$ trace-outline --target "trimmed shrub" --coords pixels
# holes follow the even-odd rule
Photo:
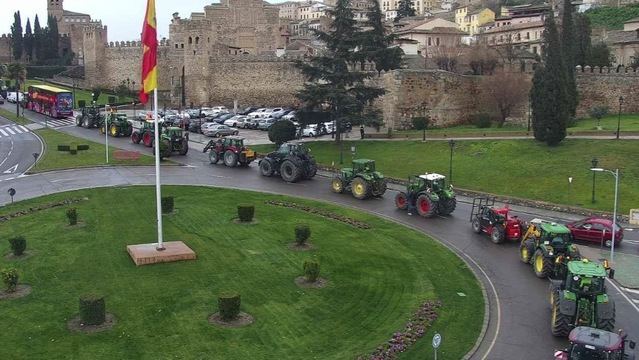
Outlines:
[[[218,305],[220,317],[225,321],[229,321],[237,318],[240,312],[241,298],[239,294],[235,293],[225,293],[218,296]]]
[[[58,151],[70,151],[70,146],[68,145],[58,145],[57,147]]]
[[[306,260],[303,265],[304,275],[305,278],[307,282],[315,282],[319,278],[320,270],[320,265],[318,261],[314,260]]]
[[[237,207],[238,217],[241,222],[251,222],[253,219],[255,211],[255,209],[254,205],[246,204],[239,204]]]
[[[9,241],[12,252],[15,256],[21,256],[24,252],[26,249],[26,240],[23,236],[19,236],[17,237],[11,238],[7,241]]]
[[[69,152],[71,155],[76,155],[77,153],[77,149],[70,149]]]
[[[489,114],[485,113],[481,113],[473,115],[472,120],[473,123],[476,127],[481,128],[490,128],[492,124],[492,122]]]
[[[295,226],[295,240],[298,245],[304,245],[310,237],[311,233],[310,227],[308,225],[304,224],[299,224]]]
[[[68,219],[69,225],[71,225],[72,226],[77,224],[77,212],[76,208],[70,208],[66,210],[66,215]]]
[[[165,214],[172,213],[174,209],[174,197],[172,196],[168,196],[166,197],[162,197],[161,200],[161,205],[162,213]]]
[[[89,145],[87,144],[81,144],[77,146],[77,150],[80,151],[89,150]]]
[[[79,308],[81,323],[85,325],[99,325],[104,323],[106,315],[105,306],[105,302],[104,297],[96,294],[84,294],[79,299]]]
[[[19,277],[17,269],[13,268],[8,268],[0,270],[0,275],[5,286],[5,290],[8,292],[15,292],[18,283]]]
[[[271,126],[268,130],[268,137],[270,141],[274,143],[278,146],[283,143],[291,140],[295,139],[296,132],[296,128],[292,121],[278,121],[271,125]]]

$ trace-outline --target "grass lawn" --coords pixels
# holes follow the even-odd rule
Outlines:
[[[602,168],[613,169],[619,167],[623,175],[620,180],[619,203],[620,209],[627,214],[630,208],[635,208],[639,202],[639,146],[636,140],[600,140],[566,139],[558,147],[549,147],[533,140],[457,141],[453,161],[453,184],[457,187],[499,194],[612,211],[614,194],[614,177],[608,174],[597,174],[596,203],[591,204],[592,174],[589,170],[592,158],[597,157]],[[406,179],[408,175],[434,171],[448,176],[450,153],[448,142],[442,141],[358,141],[344,143],[344,158],[346,165],[351,161],[350,146],[356,146],[357,157],[376,159],[378,170],[388,176]],[[339,164],[339,147],[332,142],[312,142],[310,147],[318,162],[325,165]],[[272,145],[252,146],[260,153],[272,151]],[[571,186],[568,180],[569,176],[574,179]]]
[[[136,267],[126,252],[124,245],[155,241],[154,187],[107,188],[64,193],[18,203],[2,208],[2,215],[46,202],[87,196],[88,200],[75,204],[82,226],[72,228],[66,225],[65,207],[54,208],[5,222],[0,229],[0,238],[18,234],[26,237],[31,257],[21,260],[9,260],[0,255],[0,267],[15,266],[21,274],[21,281],[34,287],[27,298],[2,302],[1,328],[8,329],[0,338],[0,358],[153,359],[185,358],[243,359],[351,359],[370,352],[402,328],[423,300],[438,299],[443,302],[439,318],[412,350],[402,355],[401,359],[431,359],[430,340],[435,330],[452,341],[444,342],[440,351],[440,358],[458,359],[472,347],[481,328],[484,308],[480,287],[464,263],[440,244],[420,233],[370,215],[326,204],[272,195],[210,188],[164,186],[164,195],[176,196],[176,213],[163,217],[166,240],[182,240],[198,253],[198,260],[194,261]],[[70,333],[66,328],[66,321],[78,314],[78,296],[89,291],[106,295],[107,311],[116,315],[118,323],[111,331],[89,335]],[[207,324],[207,317],[217,310],[217,294],[230,290],[240,292],[243,310],[254,316],[256,322],[244,328],[227,329]],[[268,199],[291,201],[325,209],[369,223],[373,228],[365,230],[297,210],[263,204]],[[328,285],[322,289],[300,289],[294,283],[294,278],[300,275],[303,261],[309,258],[319,259]],[[287,246],[294,239],[293,228],[298,221],[308,223],[312,228],[311,242],[316,248],[309,252],[290,251]],[[238,202],[256,204],[256,225],[240,225],[232,222]],[[9,252],[8,243],[0,242],[0,254]]]
[[[91,91],[84,90],[76,88],[75,92],[76,100],[76,107],[78,106],[77,103],[81,100],[85,100],[87,104],[90,104],[92,100]],[[73,90],[72,88],[54,84],[47,83],[39,80],[28,79],[25,84],[22,84],[23,91],[27,92],[28,86],[35,85],[40,85],[44,84],[53,86],[71,91]],[[98,100],[98,104],[107,104],[109,96],[115,96],[118,102],[129,102],[134,100],[129,97],[120,97],[113,94],[105,93],[101,93],[101,94]]]
[[[105,145],[79,138],[60,132],[50,129],[41,129],[35,131],[43,140],[46,144],[46,150],[44,155],[30,172],[38,172],[57,169],[88,167],[99,165],[105,165]],[[137,160],[116,160],[113,154],[118,149],[110,146],[109,165],[154,165],[154,158],[144,154]],[[80,144],[89,144],[89,150],[83,151],[78,151],[77,155],[71,155],[69,152],[57,151],[58,145],[69,145],[73,148]]]
[[[25,117],[21,116],[17,117],[15,111],[11,112],[4,109],[0,108],[0,116],[1,116],[16,123],[23,125],[31,124],[32,122]],[[22,109],[19,110],[22,111]]]
[[[639,131],[639,114],[622,114],[620,120],[620,133],[627,131]],[[568,129],[568,131],[591,131],[598,132],[597,127],[597,120],[593,118],[579,120],[575,126]],[[600,124],[602,130],[608,133],[617,131],[618,115],[609,115],[602,118]]]

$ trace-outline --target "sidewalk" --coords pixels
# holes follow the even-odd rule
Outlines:
[[[615,271],[614,281],[615,279],[622,287],[633,289],[639,289],[639,256],[635,255],[618,252],[615,252],[614,260],[614,264],[610,264]],[[605,247],[602,249],[594,247],[580,246],[580,251],[583,256],[592,260],[603,261],[603,259],[610,259],[610,248]]]

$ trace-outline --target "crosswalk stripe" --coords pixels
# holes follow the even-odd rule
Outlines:
[[[17,134],[10,128],[6,128],[7,132],[8,132],[12,135],[13,135]]]
[[[17,126],[25,132],[29,132],[29,129],[21,125],[19,125]]]
[[[2,135],[4,136],[8,136],[8,135],[4,130],[0,129],[0,133],[4,134]]]

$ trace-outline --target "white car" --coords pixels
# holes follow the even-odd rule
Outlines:
[[[302,131],[302,136],[307,137],[314,137],[318,135],[317,129],[317,125],[315,124],[310,124],[312,125],[307,125]]]
[[[237,127],[241,128],[244,127],[245,120],[247,119],[247,116],[241,115],[236,115],[224,121],[223,124],[232,127]]]
[[[248,114],[249,117],[254,118],[262,118],[267,110],[270,110],[266,108],[260,108]]]
[[[220,113],[225,112],[225,113],[230,111],[224,106],[213,106],[215,107],[206,108],[202,108],[202,114],[204,114],[206,116],[214,116]]]
[[[16,92],[8,92],[7,95],[7,101],[11,103],[15,103],[18,101],[21,102],[22,102],[24,98],[24,94],[20,92],[17,93],[18,100],[16,101]]]
[[[332,134],[334,131],[334,123],[332,122],[325,122],[324,125],[325,131],[326,129],[326,134]]]
[[[282,117],[283,120],[287,120],[292,121],[295,119],[296,119],[296,111],[294,110],[283,116]]]

